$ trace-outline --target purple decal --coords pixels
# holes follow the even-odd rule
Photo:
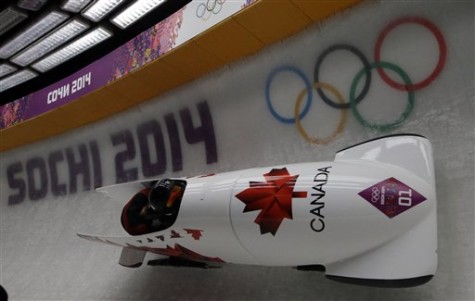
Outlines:
[[[176,112],[167,112],[162,119],[152,119],[137,125],[135,129],[125,129],[111,134],[109,143],[113,150],[107,149],[107,156],[113,156],[115,171],[116,184],[137,180],[141,177],[154,177],[165,173],[171,170],[176,171],[184,169],[183,148],[192,145],[203,145],[205,152],[204,160],[208,165],[217,162],[218,158],[212,113],[206,101],[196,103],[197,114],[192,114],[192,109],[185,107]],[[50,195],[56,197],[92,190],[103,185],[103,174],[101,158],[103,154],[98,141],[92,140],[60,149],[54,149],[26,160],[26,162],[18,161],[7,164],[5,170],[9,190],[8,205],[12,206],[22,203],[26,198],[34,201],[46,198]],[[168,164],[168,159],[173,164]]]
[[[53,150],[46,154],[29,158],[25,163],[21,162],[15,162],[6,166],[6,174],[9,188],[14,192],[8,197],[8,205],[16,205],[21,203],[27,198],[33,201],[41,200],[47,197],[49,192],[55,197],[63,196],[69,194],[74,194],[80,191],[89,191],[96,187],[102,186],[102,169],[100,155],[100,150],[97,141],[93,140],[87,144],[83,143],[73,147],[69,147],[65,149]],[[82,184],[82,189],[78,189]],[[90,184],[94,183],[94,187]]]
[[[28,191],[29,199],[35,201],[43,198],[47,195],[48,189],[48,182],[46,164],[43,158],[39,157],[35,157],[28,160],[26,164],[27,175],[28,181]]]
[[[181,144],[178,130],[178,126],[174,116],[175,115],[171,113],[164,116],[167,129],[169,135],[169,139],[172,156],[172,163],[173,171],[181,171],[183,168],[183,160],[182,155]]]
[[[154,60],[174,48],[183,19],[183,15],[184,7],[172,15],[154,26],[145,31],[119,48],[114,51],[114,58],[112,66],[113,74],[111,81],[115,80],[144,65]]]
[[[122,183],[137,180],[140,172],[144,177],[152,177],[164,174],[168,169],[167,162],[167,158],[171,158],[173,172],[183,168],[182,145],[179,128],[179,124],[182,127],[185,140],[188,144],[193,145],[202,142],[204,143],[207,164],[211,164],[218,161],[217,149],[213,123],[210,109],[206,101],[196,103],[196,108],[198,112],[198,116],[193,118],[189,108],[184,108],[179,111],[181,124],[172,112],[163,116],[166,127],[162,128],[161,124],[161,120],[152,119],[138,125],[134,134],[131,130],[126,130],[115,133],[111,135],[111,139],[113,146],[118,149],[115,157],[116,183]],[[141,161],[141,169],[134,165],[134,161],[138,155]],[[170,143],[169,149],[164,141],[167,133]]]
[[[111,135],[112,146],[117,147],[122,144],[126,147],[119,147],[123,149],[117,153],[115,157],[116,183],[122,183],[137,180],[138,178],[138,169],[134,167],[135,168],[125,168],[126,162],[131,161],[136,157],[136,151],[134,138],[130,130],[123,130],[125,131],[118,132]]]
[[[151,120],[139,125],[137,129],[138,140],[140,148],[140,152],[142,161],[142,171],[144,176],[147,177],[157,176],[163,174],[167,170],[166,153],[165,144],[162,130],[160,124],[155,120]],[[152,142],[150,145],[149,141]]]
[[[244,4],[241,5],[241,8],[244,8],[257,1],[258,0],[246,0]]]
[[[47,87],[0,107],[0,129],[7,128],[14,125],[66,104],[103,86],[154,60],[160,56],[174,48],[177,35],[182,23],[184,7],[171,16],[140,34],[122,46],[89,65],[69,76]]]
[[[64,161],[64,155],[62,151],[58,150],[58,151],[51,152],[48,157],[48,162],[50,171],[51,181],[51,190],[54,196],[62,196],[67,194],[67,187],[65,183],[59,183],[59,178],[58,165],[62,162]]]
[[[99,148],[97,141],[93,141],[95,140],[89,142],[89,146],[91,155],[93,172],[94,178],[94,188],[97,188],[103,186],[102,181],[102,166]]]
[[[207,164],[214,163],[218,161],[217,150],[216,138],[214,132],[214,127],[208,103],[204,101],[197,104],[197,108],[199,113],[201,124],[200,126],[195,126],[192,120],[191,113],[188,108],[180,110],[180,115],[182,122],[184,130],[185,136],[186,141],[190,144],[196,144],[194,143],[204,142],[206,151]]]
[[[77,148],[79,155],[78,160],[73,148],[67,148],[65,151],[68,165],[69,169],[69,190],[71,195],[77,192],[78,182],[78,176],[82,175],[83,185],[83,191],[91,190],[91,181],[89,163],[89,157],[87,148],[85,144],[80,144]]]
[[[61,106],[97,89],[105,85],[112,75],[112,55],[106,55],[101,59],[93,63],[58,82],[32,94],[30,99],[28,108],[23,119],[27,119],[43,113],[50,110]]]
[[[29,102],[29,96],[25,96],[10,103],[0,106],[0,129],[6,128],[12,126],[21,122],[25,119],[26,112],[28,108]]]
[[[26,194],[26,182],[21,178],[16,177],[16,174],[20,173],[21,175],[23,172],[23,166],[21,162],[15,162],[7,167],[7,175],[8,183],[11,190],[17,190],[17,193],[9,196],[8,201],[8,205],[15,205],[20,203],[24,201]]]
[[[394,217],[417,205],[426,200],[426,198],[412,188],[398,180],[392,177],[371,186],[359,193],[359,195],[390,218]]]

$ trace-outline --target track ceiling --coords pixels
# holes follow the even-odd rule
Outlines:
[[[29,46],[24,47],[7,58],[0,58],[0,65],[5,64],[15,67],[17,71],[25,69],[34,71],[39,76],[0,92],[0,105],[5,104],[49,85],[66,77],[105,55],[134,37],[143,31],[151,27],[172,14],[192,0],[165,0],[155,9],[125,29],[120,28],[111,22],[112,18],[127,7],[133,1],[123,1],[101,20],[97,22],[92,21],[81,13],[96,1],[79,0],[76,2],[89,2],[80,12],[67,11],[64,6],[67,1],[27,0],[9,1],[0,1],[0,23],[0,41],[0,47],[6,44],[52,11],[56,11],[68,17],[41,37],[45,37],[59,27],[74,19],[88,26],[86,30],[71,41],[78,39],[95,28],[102,27],[112,33],[111,37],[63,63],[45,72],[39,72],[31,66],[48,55],[47,54],[25,66],[20,66],[11,60]],[[16,16],[20,19],[18,23],[8,26],[7,22],[10,16]],[[5,79],[13,73],[0,76],[0,80]],[[56,49],[61,49],[65,44]]]

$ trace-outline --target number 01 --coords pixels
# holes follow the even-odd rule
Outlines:
[[[410,189],[406,191],[399,191],[398,204],[399,205],[408,207],[412,205],[412,189]]]

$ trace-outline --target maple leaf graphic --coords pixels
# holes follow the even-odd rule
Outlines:
[[[202,235],[203,230],[195,229],[183,229],[187,232],[186,233],[191,235],[194,240],[201,240],[199,239],[203,236]]]
[[[303,198],[307,196],[307,192],[294,192],[294,185],[299,175],[290,175],[286,168],[280,169],[273,169],[268,173],[263,175],[267,182],[250,182],[250,187],[235,196],[246,205],[243,212],[261,210],[254,222],[260,226],[261,234],[270,233],[275,236],[278,229],[284,218],[292,219],[292,198]]]
[[[176,257],[180,257],[188,260],[204,262],[213,262],[224,263],[225,261],[218,257],[211,257],[200,254],[188,249],[183,246],[179,244],[175,244],[174,247],[166,246],[166,248],[158,248],[142,246],[136,246],[128,244],[127,243],[127,247],[140,250],[162,255]]]
[[[179,233],[174,230],[171,230],[170,238],[183,238]]]

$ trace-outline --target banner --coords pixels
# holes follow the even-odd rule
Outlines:
[[[207,1],[194,0],[169,17],[150,28],[115,50],[71,75],[45,88],[0,107],[0,129],[4,129],[64,105],[103,86],[156,59],[214,25],[232,15],[253,2],[244,0],[236,1],[217,0]]]

